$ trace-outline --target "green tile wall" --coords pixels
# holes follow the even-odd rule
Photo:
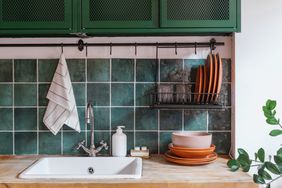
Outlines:
[[[211,110],[159,110],[150,108],[147,98],[156,81],[168,83],[176,83],[182,80],[176,75],[184,70],[191,76],[186,80],[193,84],[195,75],[195,68],[206,61],[202,59],[162,59],[157,61],[153,59],[68,59],[67,63],[69,67],[81,125],[81,133],[75,132],[66,126],[55,136],[49,132],[42,121],[48,102],[45,98],[59,59],[2,59],[0,63],[0,155],[59,154],[69,154],[82,155],[83,151],[78,151],[73,148],[80,141],[85,139],[89,144],[90,140],[90,127],[85,125],[85,108],[87,101],[91,101],[95,106],[95,144],[103,139],[109,143],[117,125],[126,125],[125,133],[128,137],[128,150],[135,146],[148,146],[152,153],[164,153],[171,140],[170,134],[174,131],[205,131],[213,133],[213,141],[216,145],[219,153],[227,154],[230,148],[231,132],[231,59],[223,59],[223,69],[224,69],[222,90],[227,93],[228,103],[227,111]],[[105,155],[110,151],[103,151]]]

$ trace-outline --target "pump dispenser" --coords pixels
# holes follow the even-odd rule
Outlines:
[[[125,157],[127,154],[127,136],[123,133],[123,129],[121,129],[126,127],[124,126],[117,126],[116,132],[112,137],[112,156],[117,157]]]

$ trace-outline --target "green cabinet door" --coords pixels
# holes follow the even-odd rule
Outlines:
[[[106,28],[115,29],[119,29],[142,28],[154,28],[158,27],[158,0],[82,0],[82,30],[87,32],[87,30],[96,29],[108,29]]]
[[[161,18],[160,24],[162,28],[237,28],[237,6],[239,6],[239,0],[160,0],[160,12]]]
[[[70,32],[73,27],[73,0],[0,0],[0,31],[10,30],[16,33],[18,32],[33,33],[42,33],[42,30],[51,30],[56,33],[60,33],[60,30],[64,30],[66,32]]]

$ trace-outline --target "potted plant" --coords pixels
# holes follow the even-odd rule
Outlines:
[[[282,177],[282,147],[277,150],[276,155],[272,156],[271,154],[266,160],[265,151],[262,147],[254,154],[254,159],[251,159],[248,154],[244,149],[240,148],[238,150],[239,155],[237,159],[230,159],[227,164],[230,170],[234,172],[241,168],[244,172],[248,172],[251,167],[257,167],[257,173],[253,175],[253,181],[258,184],[266,185],[266,188],[270,188],[272,183]],[[273,137],[282,136],[282,126],[280,123],[280,119],[276,118],[276,100],[267,100],[266,105],[262,107],[264,114],[267,123],[274,126],[277,126],[278,128],[273,130],[268,134]]]

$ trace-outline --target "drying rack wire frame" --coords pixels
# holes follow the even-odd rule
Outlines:
[[[228,98],[226,93],[213,94],[209,93],[200,93],[202,94],[191,92],[185,93],[171,92],[167,93],[161,92],[151,92],[149,95],[149,103],[151,108],[166,109],[226,109],[227,99]],[[195,99],[199,97],[199,102]],[[216,100],[215,96],[217,96]],[[209,100],[206,99],[209,98]]]

